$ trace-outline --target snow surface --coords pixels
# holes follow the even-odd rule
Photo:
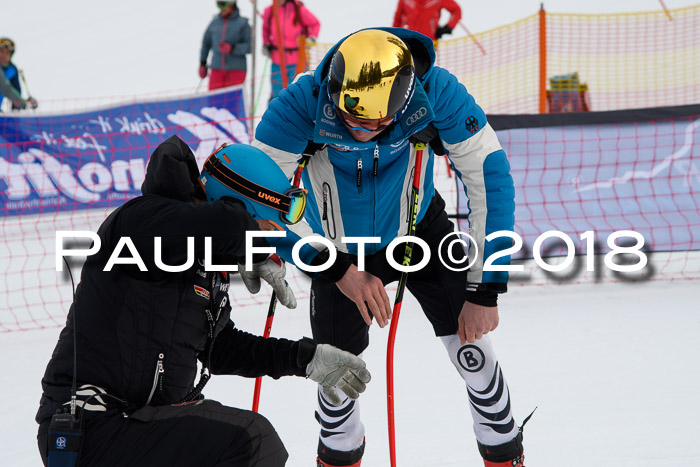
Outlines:
[[[700,342],[699,290],[697,281],[514,287],[500,302],[501,325],[491,336],[510,387],[515,416],[520,422],[535,406],[539,407],[524,432],[528,467],[594,466],[637,467],[699,464],[700,449],[695,430],[700,419]],[[40,100],[145,94],[177,89],[194,90],[199,81],[196,75],[200,37],[215,10],[213,1],[124,0],[120,2],[97,2],[90,0],[39,1],[31,2],[3,1],[0,35],[12,37],[18,45],[15,61],[25,70],[32,94]],[[396,404],[398,464],[402,467],[482,466],[472,432],[466,390],[412,296],[406,294],[396,344]],[[61,328],[43,330],[0,334],[0,373],[4,376],[0,391],[2,400],[0,432],[0,466],[39,466],[34,417],[41,391],[40,380]],[[289,466],[310,466],[315,456],[318,426],[314,418],[315,384],[298,377],[275,381],[268,378],[264,381],[260,409],[277,428],[290,453]],[[385,352],[388,330],[374,325],[365,357],[374,378],[361,400],[368,437],[363,466],[388,466],[385,394]],[[396,2],[305,0],[322,21],[320,41],[331,42],[359,28],[390,23]],[[475,33],[528,16],[538,10],[540,1],[504,0],[489,3],[461,1],[466,25]],[[591,13],[659,10],[657,0],[592,1],[550,0],[545,5],[548,11]],[[241,378],[217,376],[207,385],[206,396],[243,408],[250,408],[254,381]],[[297,310],[278,309],[272,335],[294,338],[310,335],[307,300],[301,300]],[[261,334],[267,306],[244,308],[233,316],[240,328]],[[695,4],[695,0],[665,0],[669,9]],[[244,16],[252,16],[248,1],[239,0]]]
[[[524,431],[528,467],[652,467],[698,464],[700,456],[696,427],[700,417],[700,344],[700,316],[697,309],[698,283],[690,282],[526,287],[514,287],[501,301],[501,325],[491,336],[510,389],[515,417],[520,422],[535,406],[539,407]],[[405,467],[482,466],[472,432],[466,389],[413,297],[408,293],[401,312],[395,351],[397,444],[398,466]],[[41,392],[39,383],[60,329],[48,330],[2,334],[0,347],[7,356],[0,361],[0,372],[3,376],[0,465],[30,466],[39,464],[33,418]],[[291,376],[277,381],[267,378],[263,381],[260,411],[272,421],[290,453],[289,466],[310,466],[314,460],[318,426],[314,419],[315,383]],[[363,466],[389,466],[386,420],[385,352],[388,329],[374,325],[371,331],[371,345],[364,355],[374,379],[361,399],[367,443]],[[215,376],[205,390],[207,396],[238,407],[250,408],[254,381],[238,377]],[[294,311],[278,307],[272,335],[295,338],[310,334],[307,299]],[[264,325],[265,306],[234,312],[234,320],[242,328],[260,334]]]

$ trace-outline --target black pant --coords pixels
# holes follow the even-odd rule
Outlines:
[[[431,323],[437,336],[444,336],[454,334],[458,331],[458,317],[464,302],[467,272],[451,271],[443,265],[438,256],[438,248],[442,239],[454,230],[454,224],[446,217],[444,200],[436,193],[424,217],[416,227],[416,236],[424,240],[430,246],[431,256],[430,262],[420,271],[408,273],[407,288],[418,300],[426,316]],[[341,292],[333,282],[320,276],[311,283],[311,325],[314,339],[320,343],[328,343],[358,355],[369,345],[369,328],[364,321],[356,305]],[[385,249],[365,257],[365,270],[381,279],[385,285],[399,279],[401,273],[386,262]],[[466,255],[460,244],[456,243],[452,247],[453,258],[458,261]],[[414,245],[411,264],[418,264],[423,257],[422,249]],[[402,244],[394,249],[393,256],[397,263],[401,264],[405,250]],[[451,242],[447,241],[443,244],[442,258],[448,261],[447,245]],[[458,267],[459,263],[451,266]]]
[[[82,466],[204,466],[275,467],[284,465],[289,456],[278,435],[268,420],[259,414],[250,411],[225,406],[213,400],[204,400],[199,402],[180,406],[144,407],[128,418],[115,411],[104,413],[87,413],[83,420],[84,438],[78,463]],[[47,439],[50,420],[40,424],[38,440],[42,460],[47,464]]]

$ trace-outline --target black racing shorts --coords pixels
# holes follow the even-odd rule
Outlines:
[[[82,466],[218,466],[241,467],[281,467],[285,465],[288,454],[276,431],[266,418],[251,411],[225,406],[215,401],[205,399],[196,403],[174,406],[143,407],[127,418],[114,409],[107,412],[86,412],[83,422],[84,435],[78,464]],[[40,424],[38,435],[40,453],[45,466],[47,462],[49,419]]]
[[[416,227],[416,236],[422,239],[430,246],[431,258],[428,264],[419,271],[409,273],[406,287],[417,300],[434,329],[436,336],[454,335],[458,329],[458,317],[465,300],[465,290],[467,279],[467,271],[453,271],[444,266],[438,256],[438,248],[442,239],[447,235],[454,231],[454,225],[447,217],[444,200],[436,193],[420,223]],[[320,343],[328,343],[358,355],[369,345],[369,327],[364,321],[356,305],[341,292],[334,283],[320,275],[312,281],[310,306],[311,324],[314,340]],[[365,261],[366,270],[381,279],[384,285],[399,280],[400,272],[394,269],[386,260],[384,249],[374,254],[366,256]],[[458,242],[452,244],[452,257],[458,262],[465,257],[465,251]],[[423,259],[423,250],[418,246],[414,246],[411,264],[417,264]],[[398,265],[402,263],[404,252],[403,244],[394,249],[393,255]],[[443,244],[442,258],[447,259],[447,247],[451,242],[447,241]],[[352,260],[356,264],[356,256]]]

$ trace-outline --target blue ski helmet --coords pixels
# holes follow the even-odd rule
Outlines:
[[[205,161],[200,178],[208,201],[213,202],[224,197],[232,197],[242,201],[253,218],[269,220],[275,222],[280,221],[286,224],[294,224],[303,218],[306,202],[306,190],[300,188],[292,187],[280,167],[264,152],[252,146],[241,144],[224,144]]]

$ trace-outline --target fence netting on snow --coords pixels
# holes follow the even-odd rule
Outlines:
[[[700,105],[682,107],[567,115],[492,116],[490,120],[508,157],[516,191],[515,231],[523,239],[523,246],[511,257],[529,265],[523,272],[512,275],[515,282],[533,283],[609,281],[672,280],[700,279],[700,139]],[[619,274],[601,261],[612,249],[607,241],[610,236],[621,231],[633,231],[641,235],[644,245],[640,250],[648,259],[648,265],[637,273]],[[565,257],[569,252],[562,240],[555,236],[536,247],[539,236],[550,231],[561,232],[572,240],[571,254],[579,255],[572,265],[559,272],[548,274],[531,261],[535,253],[545,257]],[[470,208],[460,184],[455,188],[460,231],[469,232],[468,221],[464,218]],[[629,253],[615,259],[616,264],[635,263],[640,259]],[[627,234],[614,243],[624,247],[635,245],[638,241]],[[586,254],[594,254],[598,263],[592,266],[594,271],[586,271]],[[591,232],[593,244],[587,244],[585,232]],[[547,264],[559,264],[562,260],[550,259]]]
[[[640,114],[583,113],[583,120],[562,114],[537,117],[557,120],[510,120],[505,116],[490,116],[509,157],[517,192],[516,231],[523,237],[524,249],[513,257],[528,264],[524,274],[513,274],[511,284],[546,284],[563,282],[698,279],[700,230],[698,191],[700,184],[698,108],[650,109]],[[63,100],[54,104],[64,113],[51,115],[24,113],[0,117],[0,333],[62,325],[72,298],[68,274],[55,271],[56,230],[97,230],[104,218],[120,204],[138,195],[149,155],[167,137],[176,133],[192,147],[200,164],[221,142],[250,142],[251,120],[245,109],[243,90],[234,89],[176,97],[169,93],[129,98],[105,98],[98,109],[79,111],[88,102]],[[489,114],[537,113],[543,100],[558,105],[555,97],[567,99],[562,107],[571,106],[584,91],[588,111],[689,104],[700,102],[700,6],[671,11],[672,21],[663,12],[628,15],[546,15],[546,94],[541,94],[540,13],[495,30],[438,43],[438,63],[458,76]],[[596,231],[598,261],[606,250],[605,239],[613,230],[636,229],[644,236],[651,266],[642,275],[585,275],[578,266],[558,274],[543,274],[531,266],[532,246],[539,233],[554,229],[567,233],[575,241],[577,258],[585,257],[579,235],[588,230]],[[448,211],[459,216],[467,213],[466,199],[446,163],[435,163],[436,185],[448,202]],[[235,307],[267,307],[269,289],[253,297],[235,279],[230,294]],[[293,267],[289,279],[299,298],[308,297],[308,281]],[[318,44],[309,48],[310,63],[317,63],[331,45]],[[543,256],[567,255],[560,242],[548,242]],[[79,274],[81,261],[72,261],[74,272]],[[468,230],[465,219],[459,220],[461,230]]]
[[[191,147],[201,167],[206,157],[222,144],[228,142],[251,143],[241,88],[236,87],[217,92],[160,99],[133,100],[128,103],[68,114],[44,115],[0,115],[0,269],[0,331],[62,325],[72,296],[68,274],[56,272],[56,231],[95,231],[112,210],[138,195],[145,176],[149,156],[159,144],[172,135],[177,135]],[[86,249],[85,239],[66,240],[65,245]],[[241,303],[250,303],[246,294],[239,293]],[[73,262],[75,273],[80,273],[80,263]]]

